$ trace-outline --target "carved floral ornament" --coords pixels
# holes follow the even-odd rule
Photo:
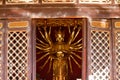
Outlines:
[[[78,25],[82,25],[82,23],[80,19],[74,19],[76,20],[72,19],[45,19],[47,20],[44,19],[42,20],[38,20],[37,23],[39,26],[45,26],[45,25],[54,27],[55,26],[65,26],[63,27],[68,26],[73,26],[77,24]]]
[[[39,0],[7,0],[7,3],[38,3]],[[110,3],[112,1],[110,0],[79,0],[80,3]],[[42,0],[42,2],[49,2],[47,3],[52,2],[73,2],[73,3],[77,0]],[[118,2],[119,2],[119,0],[115,0]]]

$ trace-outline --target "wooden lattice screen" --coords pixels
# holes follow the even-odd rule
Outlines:
[[[115,55],[114,53],[115,57],[114,55],[115,59],[115,63],[114,68],[115,75],[114,76],[115,80],[120,80],[120,20],[116,20],[118,21],[114,21],[114,43],[115,41],[114,45],[114,49]]]
[[[112,34],[110,34],[108,22],[104,21],[106,22],[102,21],[104,22],[98,21],[93,21],[92,23],[91,21],[91,26],[90,30],[91,28],[90,34],[91,38],[90,39],[90,48],[88,60],[89,62],[89,73],[88,71],[89,75],[88,76],[89,80],[111,80],[111,70],[112,66],[111,65],[112,59],[112,55],[110,49],[111,48],[110,45],[110,35]]]
[[[28,57],[27,52],[27,41],[28,43],[27,36],[27,32],[25,31],[12,31],[8,32],[8,50],[7,54],[8,52],[8,58],[7,56],[8,64],[7,62],[8,68],[7,72],[8,74],[8,80],[27,80],[27,66],[28,60],[27,55]]]
[[[115,34],[116,38],[114,39],[116,40],[115,43],[115,49],[116,47],[115,52],[115,59],[116,57],[115,62],[115,76],[116,80],[119,80],[120,78],[120,31],[117,31]]]
[[[28,69],[28,30],[27,32],[28,22],[26,21],[23,21],[19,22],[9,22],[8,24],[7,39],[7,80],[29,80],[28,77],[28,72],[29,74]]]
[[[30,47],[30,29],[31,29],[29,25],[29,21],[24,20],[20,21],[22,20],[0,20],[0,80],[31,80],[31,74],[32,74],[30,58],[31,54]]]
[[[113,19],[109,20],[105,19],[101,19],[97,20],[99,19],[91,21],[90,20],[89,35],[90,36],[92,36],[88,39],[91,41],[88,41],[90,45],[89,48],[88,56],[89,54],[88,58],[88,62],[90,67],[88,67],[88,76],[89,80],[120,80],[120,19]],[[110,24],[111,22],[112,24],[112,25]]]
[[[91,31],[91,57],[90,57],[92,61],[91,62],[91,66],[90,64],[91,68],[90,66],[91,70],[91,74],[94,79],[95,80],[100,80],[98,79],[103,80],[110,80],[110,67],[111,69],[110,65],[111,59],[110,54],[111,56],[110,52],[109,48],[110,49],[109,43],[110,45],[109,40],[110,35],[109,32],[99,31]]]

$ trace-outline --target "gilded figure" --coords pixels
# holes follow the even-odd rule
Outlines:
[[[53,80],[68,80],[68,67],[70,68],[70,72],[73,72],[72,67],[71,60],[73,60],[78,67],[81,68],[81,66],[74,57],[76,57],[81,60],[82,58],[78,55],[79,51],[80,53],[82,49],[82,38],[80,38],[78,37],[81,30],[81,26],[75,26],[73,27],[67,27],[67,31],[69,35],[69,37],[66,42],[65,39],[66,39],[65,36],[65,32],[66,31],[62,30],[62,27],[58,27],[58,30],[56,30],[54,36],[55,34],[55,41],[52,40],[51,32],[53,28],[51,27],[38,27],[39,32],[42,38],[42,39],[37,38],[38,43],[35,45],[37,45],[36,48],[37,48],[41,51],[36,54],[41,54],[42,52],[46,53],[38,59],[37,58],[37,62],[38,62],[48,56],[47,60],[44,63],[40,68],[41,69],[43,69],[47,63],[49,63],[49,67],[48,72],[52,69],[53,71]],[[51,68],[52,66],[53,68]]]

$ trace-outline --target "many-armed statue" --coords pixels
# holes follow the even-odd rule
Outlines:
[[[68,35],[65,35],[65,31],[65,30],[61,29],[65,27],[58,27],[56,28],[57,30],[54,29],[54,27],[38,27],[39,32],[40,36],[42,39],[37,38],[37,42],[38,42],[36,47],[41,51],[36,54],[42,54],[44,52],[45,54],[38,59],[37,58],[37,62],[38,62],[48,56],[47,60],[44,63],[41,67],[42,70],[49,61],[49,68],[48,73],[52,68],[53,72],[53,80],[68,80],[68,67],[70,68],[70,72],[73,72],[72,67],[73,67],[71,63],[71,60],[73,60],[78,67],[81,68],[81,65],[79,63],[74,57],[76,57],[81,60],[82,58],[78,55],[80,51],[81,53],[82,47],[82,41],[81,37],[79,37],[80,32],[81,30],[81,26],[76,26],[74,27],[68,27],[64,29],[68,30],[66,32]],[[52,32],[50,31],[54,31],[55,32],[54,39],[55,39],[53,42],[52,36],[54,35],[50,33]],[[65,36],[69,36],[69,40],[68,38],[66,42],[65,40]],[[53,68],[50,67],[53,66]]]

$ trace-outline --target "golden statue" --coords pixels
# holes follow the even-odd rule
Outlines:
[[[57,44],[55,44],[54,50],[55,48],[57,52],[56,53],[56,58],[54,58],[53,63],[53,80],[69,80],[67,79],[68,77],[68,66],[67,61],[62,50],[65,50],[64,39],[64,34],[62,34],[60,30],[59,30],[57,34],[56,33],[56,38]]]
[[[57,54],[57,58],[55,60],[54,58],[53,65],[53,80],[69,80],[67,79],[68,77],[68,66],[67,61],[64,57],[64,55],[62,51],[60,51],[55,54]]]
[[[78,58],[78,59],[82,59],[77,53],[82,50],[82,46],[81,42],[82,40],[81,38],[77,39],[76,39],[78,36],[80,32],[81,28],[81,26],[77,26],[70,28],[69,26],[67,29],[70,35],[68,40],[69,41],[65,42],[65,34],[63,30],[61,29],[62,27],[58,28],[60,29],[55,32],[55,39],[56,39],[54,43],[52,40],[51,35],[51,31],[52,27],[38,27],[39,32],[42,38],[42,39],[37,38],[38,42],[36,47],[41,51],[36,54],[41,54],[42,52],[42,51],[46,53],[36,61],[38,62],[47,56],[48,56],[47,60],[45,62],[41,67],[42,70],[48,62],[50,62],[49,64],[49,68],[48,73],[51,69],[52,64],[53,66],[53,80],[68,80],[68,66],[70,67],[70,71],[73,72],[72,69],[71,59],[79,66],[77,67],[81,68],[81,66],[74,57],[74,56]]]

